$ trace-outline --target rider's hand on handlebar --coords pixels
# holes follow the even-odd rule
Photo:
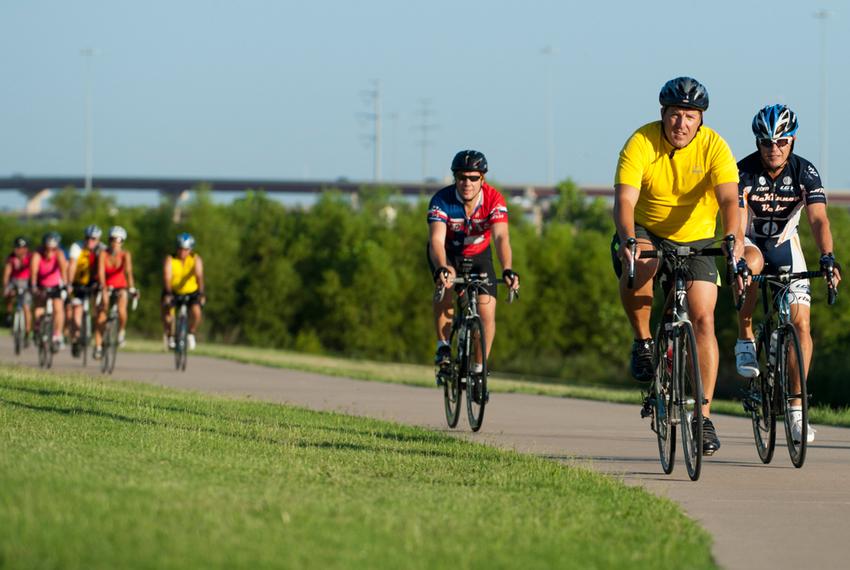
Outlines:
[[[832,253],[826,253],[821,256],[820,261],[820,268],[823,273],[825,278],[829,278],[830,272],[831,272],[833,278],[833,282],[836,287],[841,280],[840,269],[840,264],[836,262]]]
[[[444,266],[437,269],[434,273],[434,277],[435,285],[438,287],[450,288],[456,275],[456,272],[454,268],[450,266]]]
[[[520,278],[518,274],[511,269],[509,267],[503,271],[502,277],[506,285],[510,287],[514,291],[518,291],[520,284]]]

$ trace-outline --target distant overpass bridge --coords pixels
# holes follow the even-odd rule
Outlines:
[[[212,192],[244,192],[250,190],[261,190],[265,192],[296,195],[316,194],[332,188],[346,194],[356,195],[366,189],[380,187],[390,187],[398,189],[403,196],[429,196],[446,185],[442,182],[417,183],[413,182],[358,182],[346,180],[326,181],[302,181],[258,179],[176,178],[122,177],[98,177],[93,180],[93,187],[100,190],[126,192],[155,191],[172,199],[177,203],[186,199],[191,191],[201,185],[209,187]],[[22,193],[27,199],[24,214],[37,215],[43,211],[43,203],[52,191],[70,187],[81,189],[85,186],[83,177],[34,177],[14,176],[0,179],[0,191],[14,191]],[[511,197],[524,199],[531,204],[539,204],[557,196],[557,188],[553,186],[525,185],[499,185],[500,190]],[[586,187],[581,189],[586,195],[612,198],[612,188]]]
[[[297,195],[302,194],[316,194],[331,189],[356,196],[361,191],[377,187],[390,187],[398,189],[402,195],[411,196],[430,195],[445,186],[445,182],[380,182],[358,182],[342,179],[334,181],[302,181],[263,179],[131,177],[98,177],[93,180],[93,186],[99,190],[127,192],[142,191],[155,191],[174,200],[178,204],[188,198],[189,192],[201,185],[209,187],[212,192],[244,192],[250,190],[261,190],[265,192]],[[84,179],[80,177],[34,177],[15,176],[0,179],[0,191],[14,191],[22,193],[27,199],[24,214],[37,215],[43,211],[43,201],[52,191],[68,187],[85,188]],[[503,193],[524,201],[527,208],[533,208],[553,199],[558,193],[556,186],[542,185],[514,185],[498,185]],[[850,189],[829,189],[830,203],[850,208]],[[587,196],[613,199],[613,187],[586,186],[578,188]]]

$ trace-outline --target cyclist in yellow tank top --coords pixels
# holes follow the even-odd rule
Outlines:
[[[175,295],[189,296],[189,332],[187,336],[188,349],[193,350],[196,345],[196,332],[201,322],[202,316],[201,308],[205,303],[203,262],[200,256],[192,250],[196,241],[189,233],[181,233],[177,238],[177,249],[175,254],[166,256],[163,267],[163,288],[161,312],[164,332],[164,343],[167,349],[174,348],[173,328],[173,304]]]
[[[650,381],[653,376],[653,344],[650,329],[654,277],[662,265],[655,259],[640,259],[640,250],[655,249],[666,243],[705,247],[714,240],[718,210],[722,218],[724,235],[734,234],[736,238],[734,257],[739,259],[743,253],[743,237],[737,190],[738,174],[735,160],[726,142],[714,131],[703,125],[703,113],[708,107],[708,93],[703,85],[688,76],[667,81],[660,92],[661,120],[642,126],[627,140],[620,154],[615,177],[615,201],[613,213],[617,231],[612,242],[614,268],[620,278],[620,294],[622,303],[635,335],[631,358],[631,373],[638,381]],[[707,403],[703,407],[703,454],[711,455],[721,446],[710,417],[710,405],[716,381],[718,364],[718,348],[714,330],[714,312],[717,296],[718,274],[713,258],[694,257],[688,266],[693,279],[688,284],[689,315],[696,333],[700,368]],[[633,289],[628,288],[626,271],[631,259],[630,244],[637,244]]]
[[[84,233],[84,241],[73,243],[69,249],[69,256],[68,273],[66,281],[71,284],[71,302],[66,306],[67,312],[66,316],[71,340],[71,353],[74,358],[78,357],[80,353],[79,339],[83,312],[83,303],[86,297],[90,297],[97,280],[97,261],[100,251],[106,247],[100,240],[103,231],[95,224],[86,227]]]

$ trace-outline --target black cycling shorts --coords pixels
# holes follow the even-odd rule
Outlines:
[[[483,287],[483,292],[491,296],[496,297],[497,293],[497,284],[498,278],[496,274],[492,258],[491,250],[488,246],[486,250],[472,257],[472,267],[471,272],[480,275],[488,275],[490,278],[490,285]],[[455,269],[459,274],[464,257],[462,254],[453,255],[446,251],[447,263]],[[430,244],[426,244],[426,254],[432,277],[436,269],[430,256]],[[459,291],[459,285],[454,288]]]
[[[181,295],[173,293],[169,293],[165,291],[162,291],[161,300],[163,301],[163,305],[165,305],[164,300],[167,296],[171,296],[173,301],[167,306],[175,306],[174,298],[179,297],[187,297],[187,303],[189,306],[196,305],[200,305],[200,291],[196,291],[192,293],[184,295]]]
[[[714,258],[709,256],[696,256],[687,260],[687,269],[689,280],[711,282],[720,285],[720,278]],[[635,238],[649,240],[657,250],[665,246],[677,246],[684,245],[699,249],[711,246],[716,240],[711,238],[687,242],[678,242],[656,236],[641,226],[635,225]],[[620,244],[619,236],[615,233],[611,245],[611,257],[615,273],[619,279],[623,272],[622,262],[618,255]],[[668,278],[668,283],[672,278],[673,268],[671,262],[664,260],[656,277],[663,275]]]

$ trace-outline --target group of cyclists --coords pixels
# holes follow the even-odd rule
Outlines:
[[[61,246],[61,236],[56,232],[48,232],[43,236],[40,247],[31,251],[29,240],[23,236],[15,237],[12,251],[6,259],[3,275],[3,289],[7,302],[7,315],[11,316],[16,297],[21,296],[26,326],[25,347],[39,329],[38,324],[49,302],[54,316],[51,347],[54,352],[61,350],[67,339],[70,343],[72,356],[77,358],[84,349],[80,342],[84,303],[89,300],[94,308],[94,336],[93,359],[101,359],[103,333],[112,302],[116,304],[119,322],[118,343],[122,347],[125,342],[129,299],[140,296],[135,284],[132,254],[123,247],[128,233],[122,226],[113,226],[108,230],[108,243],[101,242],[103,232],[96,224],[85,227],[83,239],[72,244],[66,252]],[[195,240],[189,233],[177,235],[175,252],[166,256],[163,266],[163,290],[161,300],[161,316],[164,334],[163,341],[166,348],[173,348],[173,306],[175,295],[184,296],[190,308],[187,342],[190,351],[196,347],[196,332],[202,320],[201,306],[205,303],[203,261],[194,250]]]
[[[641,258],[641,251],[686,245],[700,250],[716,241],[718,212],[724,236],[734,235],[734,246],[725,250],[736,270],[735,283],[740,294],[747,293],[739,315],[739,338],[734,349],[737,372],[748,379],[759,375],[752,322],[757,286],[750,277],[768,271],[805,271],[805,261],[796,227],[804,209],[820,252],[820,270],[837,285],[842,276],[835,260],[826,206],[826,196],[818,171],[810,162],[793,153],[798,125],[796,114],[785,104],[772,104],[759,110],[751,123],[757,150],[737,163],[727,142],[702,121],[710,103],[707,88],[692,77],[679,77],[666,82],[659,93],[660,119],[642,126],[629,137],[620,153],[615,175],[613,216],[616,229],[611,248],[623,308],[634,332],[630,363],[631,375],[640,382],[649,382],[655,374],[654,345],[649,326],[657,278],[670,278],[671,267],[655,257]],[[480,311],[485,330],[487,357],[495,334],[496,281],[490,246],[492,237],[503,270],[502,279],[512,290],[519,290],[519,275],[513,271],[506,204],[502,195],[484,181],[489,168],[483,153],[467,149],[455,155],[451,168],[455,182],[436,193],[431,200],[427,219],[429,226],[428,258],[436,288],[451,290],[462,259],[471,259],[475,273],[491,275],[493,287],[481,292]],[[704,389],[702,453],[712,456],[721,446],[710,416],[718,369],[719,351],[713,319],[721,279],[713,258],[695,256],[688,260],[688,313],[696,334],[698,359]],[[452,299],[449,295],[436,297],[433,306],[437,342],[435,359],[438,385],[441,381],[440,367],[450,366],[452,356],[449,341],[453,311]],[[806,370],[811,362],[812,346],[809,322],[810,284],[805,280],[796,281],[791,302],[793,322],[800,336]],[[810,426],[803,431],[799,400],[791,403],[795,438],[805,431],[807,442],[813,441],[815,432]]]

